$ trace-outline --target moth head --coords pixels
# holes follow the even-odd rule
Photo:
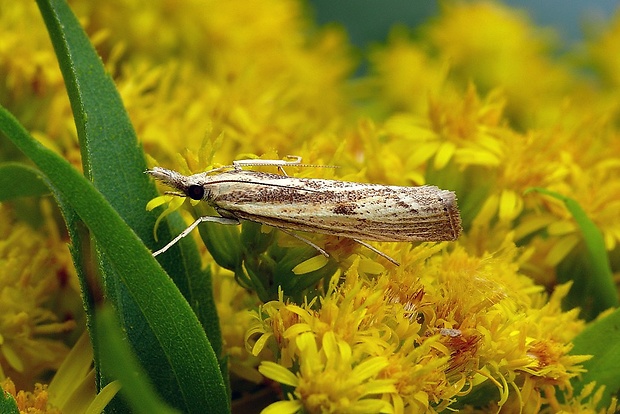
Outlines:
[[[202,200],[205,194],[205,189],[203,185],[194,181],[198,175],[190,176],[186,176],[175,171],[159,167],[155,167],[152,169],[144,172],[148,174],[179,191],[177,192],[166,192],[166,194],[174,195],[184,197],[189,197],[194,200]]]

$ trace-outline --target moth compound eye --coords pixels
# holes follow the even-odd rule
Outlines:
[[[200,200],[203,198],[204,194],[204,189],[202,186],[198,185],[190,185],[188,188],[186,193],[191,199],[196,200]]]

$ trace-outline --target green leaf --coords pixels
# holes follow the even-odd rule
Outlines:
[[[170,414],[179,413],[165,404],[156,393],[147,376],[133,356],[129,347],[123,340],[120,329],[112,309],[107,306],[98,312],[96,318],[96,325],[99,332],[106,332],[106,335],[98,335],[99,347],[102,356],[102,369],[121,382],[121,392],[130,404],[132,412],[149,414],[153,413]]]
[[[536,191],[555,198],[564,202],[566,207],[573,216],[581,231],[587,253],[585,259],[581,261],[585,271],[573,272],[572,277],[582,276],[584,280],[576,280],[575,283],[587,286],[586,292],[589,297],[584,297],[583,290],[578,291],[583,304],[591,304],[591,317],[595,316],[601,312],[619,305],[617,293],[602,233],[576,201],[570,198],[542,188],[533,188],[527,191]],[[575,269],[574,265],[570,267]]]
[[[74,115],[82,152],[83,168],[89,178],[122,218],[147,245],[155,246],[152,231],[157,214],[146,214],[145,204],[156,195],[155,187],[142,172],[146,169],[143,153],[114,84],[105,72],[100,60],[74,15],[63,0],[39,0],[38,4],[52,40],[66,84]],[[107,299],[115,303],[124,330],[134,350],[159,391],[175,406],[185,407],[184,391],[174,386],[193,381],[185,372],[177,372],[165,367],[168,351],[155,333],[139,304],[134,302],[134,296],[127,288],[116,263],[112,262],[106,249],[98,246],[99,271],[102,275]],[[210,273],[202,271],[198,252],[189,239],[183,245],[183,252],[177,245],[160,261],[194,310],[213,345],[217,355],[221,355],[221,334],[211,290]],[[161,226],[158,234],[161,240],[170,240],[169,227]],[[104,377],[98,385],[100,390],[106,383]],[[166,342],[177,340],[173,334]],[[180,220],[177,216],[176,223],[171,224],[177,226]],[[99,353],[95,352],[97,362]]]
[[[0,394],[0,412],[4,414],[20,414],[15,400],[12,395],[5,391],[0,388],[1,393]]]
[[[243,248],[240,238],[239,226],[233,225],[225,225],[214,223],[204,223],[198,226],[200,236],[216,263],[222,267],[230,270],[234,270],[242,262],[243,258],[242,252]],[[197,216],[216,215],[212,207],[206,205],[206,203],[200,203],[193,207]]]
[[[159,365],[170,385],[163,390],[179,390],[174,400],[166,398],[167,402],[185,412],[229,412],[229,401],[216,357],[197,318],[182,295],[137,236],[92,184],[87,180],[64,159],[34,140],[10,113],[0,108],[0,127],[19,149],[37,165],[57,194],[71,206],[92,232],[102,252],[126,289],[127,293],[136,305],[136,309],[151,331],[164,356]],[[151,380],[160,379],[149,373]],[[158,385],[158,390],[163,396],[162,387]]]
[[[74,115],[77,130],[85,175],[142,239],[150,242],[152,238],[152,227],[145,218],[145,205],[156,193],[147,176],[142,173],[146,168],[143,152],[137,141],[135,133],[113,82],[107,74],[97,54],[76,18],[64,0],[37,0],[38,4],[45,22],[61,68]]]
[[[598,386],[605,385],[604,395],[599,408],[609,406],[612,395],[616,394],[620,388],[620,333],[620,310],[617,310],[601,319],[590,323],[573,341],[574,346],[570,353],[576,355],[594,355],[591,359],[582,364],[588,370],[572,381],[575,389],[575,395],[578,395],[582,388],[594,380]]]
[[[0,202],[20,197],[31,197],[44,195],[49,193],[49,189],[43,180],[39,172],[33,168],[21,163],[5,163],[0,166]]]

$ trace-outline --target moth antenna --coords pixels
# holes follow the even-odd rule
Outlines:
[[[262,163],[253,163],[249,164],[233,165],[222,167],[220,168],[239,168],[243,166],[270,166],[285,167],[283,166],[290,167],[303,167],[326,168],[340,168],[340,166],[334,165],[330,165],[308,164],[300,164],[292,163],[284,165],[278,165],[268,162]],[[209,171],[214,171],[213,169]]]

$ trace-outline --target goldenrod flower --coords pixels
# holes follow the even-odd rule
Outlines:
[[[313,405],[316,397],[326,404],[338,404],[335,395],[331,395],[322,380],[305,378],[311,375],[302,369],[311,359],[322,368],[320,346],[312,347],[309,343],[319,344],[336,340],[340,351],[351,355],[352,360],[340,368],[348,370],[373,358],[386,358],[385,364],[377,364],[377,377],[389,380],[394,389],[375,396],[365,395],[378,401],[390,401],[396,413],[415,406],[419,410],[448,408],[454,399],[489,380],[500,392],[500,405],[507,401],[510,390],[520,384],[529,389],[544,389],[549,393],[548,385],[570,388],[569,379],[581,371],[579,364],[588,357],[568,355],[570,341],[583,327],[575,312],[562,313],[559,304],[569,287],[559,288],[548,303],[531,280],[519,274],[514,248],[507,241],[501,255],[470,256],[462,249],[429,257],[423,248],[416,249],[420,260],[389,276],[385,274],[373,281],[357,274],[356,263],[349,269],[340,287],[333,287],[320,302],[298,305],[284,303],[283,299],[263,305],[253,328],[248,331],[249,338],[253,338],[255,356],[268,345],[280,366],[264,362],[258,370],[268,377],[296,389],[290,396],[311,413],[321,410]],[[533,392],[521,397],[527,403],[541,401],[545,397]],[[311,392],[304,392],[304,381],[315,381]],[[556,326],[549,328],[553,320]]]
[[[68,159],[77,167],[81,166],[79,149],[70,106],[55,54],[35,3],[15,3],[5,0],[0,0],[0,30],[3,40],[0,46],[0,69],[3,81],[0,85],[0,95],[3,105],[10,109],[31,132],[47,146],[56,150]],[[3,145],[0,155],[2,159],[22,157],[20,155],[5,152],[13,147]]]
[[[253,319],[249,309],[255,307],[258,301],[255,296],[240,286],[229,273],[222,272],[214,278],[214,292],[222,333],[223,345],[230,360],[230,369],[232,373],[242,378],[258,383],[262,380],[256,369],[260,360],[247,351],[245,345],[245,334]]]
[[[377,105],[388,105],[388,108],[381,108],[385,111],[393,110],[416,113],[424,113],[428,106],[429,97],[435,96],[441,92],[450,93],[451,86],[448,80],[449,65],[447,61],[439,61],[429,56],[423,45],[417,44],[410,40],[408,35],[402,27],[391,32],[386,47],[375,47],[370,57],[375,74],[371,78],[368,85],[370,91],[382,93],[384,99],[379,101]]]
[[[360,360],[353,355],[350,346],[345,342],[338,340],[332,331],[323,336],[321,346],[317,346],[315,335],[305,332],[294,339],[299,353],[299,372],[296,376],[282,366],[266,361],[259,367],[259,371],[264,375],[283,384],[293,387],[297,403],[277,403],[262,412],[295,413],[302,409],[312,412],[340,412],[363,413],[373,412],[380,413],[393,411],[388,402],[369,397],[395,392],[392,379],[377,379],[378,374],[388,365],[387,358],[378,356]]]
[[[370,74],[351,87],[348,77],[355,63],[342,31],[331,26],[318,30],[307,19],[303,4],[294,0],[135,2],[120,0],[96,3],[78,0],[71,3],[116,83],[150,163],[193,174],[250,154],[273,159],[289,154],[301,155],[305,162],[341,168],[287,168],[290,175],[401,185],[434,184],[457,191],[466,231],[456,243],[377,243],[378,248],[401,263],[397,269],[350,240],[317,236],[329,259],[290,237],[256,223],[226,228],[206,223],[217,246],[201,247],[203,264],[210,267],[224,345],[232,373],[257,383],[266,378],[282,385],[282,399],[264,412],[483,412],[599,412],[616,410],[615,399],[602,410],[603,389],[592,383],[575,395],[573,385],[589,356],[571,354],[572,341],[586,326],[576,310],[563,310],[561,304],[572,285],[555,283],[556,270],[579,252],[583,238],[572,216],[558,200],[527,190],[538,186],[574,198],[603,232],[606,248],[616,262],[620,240],[620,147],[617,124],[620,15],[587,42],[587,63],[599,70],[584,78],[571,62],[552,57],[553,35],[535,28],[525,15],[494,2],[457,2],[445,4],[438,18],[414,33],[402,28],[393,31],[387,44],[372,48]],[[20,389],[32,389],[42,371],[57,370],[72,341],[63,334],[75,325],[64,318],[59,282],[76,287],[68,251],[45,202],[44,226],[35,230],[15,220],[9,207],[0,206],[0,377],[10,375]],[[34,4],[0,0],[0,67],[0,99],[38,139],[81,169],[80,155],[71,111],[53,50]],[[94,389],[70,390],[67,380],[76,371],[61,369],[49,386],[49,399],[43,386],[18,398],[44,412],[47,401],[67,409],[105,404],[117,390],[117,383],[95,396]],[[71,356],[90,361],[88,341],[81,339]],[[77,375],[88,383],[95,374],[82,366]],[[167,213],[186,205],[181,197],[173,199]],[[17,158],[8,146],[0,152],[2,160]],[[171,200],[158,197],[151,207]]]
[[[62,320],[64,315],[57,313],[63,308],[51,309],[47,306],[51,300],[61,297],[61,283],[67,284],[75,275],[70,265],[69,252],[63,241],[59,239],[52,226],[48,227],[52,232],[51,237],[47,238],[23,223],[16,222],[11,210],[4,206],[0,206],[0,285],[0,376],[10,376],[20,387],[24,387],[44,371],[58,368],[68,350],[62,340],[52,339],[51,335],[67,332],[75,327],[75,320]]]
[[[608,91],[616,94],[620,83],[620,61],[618,55],[609,52],[615,49],[620,41],[620,13],[616,12],[608,23],[608,27],[595,31],[587,46],[588,48],[588,57],[591,61],[591,65],[600,73],[603,81],[610,87]]]
[[[37,414],[61,414],[62,411],[50,404],[48,395],[47,386],[39,383],[36,384],[32,392],[21,390],[17,390],[14,383],[9,379],[5,379],[0,385],[0,392],[3,391],[8,393],[16,400],[18,409],[20,413]]]
[[[536,100],[546,99],[545,103],[549,104],[569,88],[571,81],[563,67],[552,62],[547,55],[551,47],[552,34],[533,28],[525,15],[495,2],[475,2],[471,3],[457,2],[445,5],[440,21],[428,27],[425,37],[444,61],[449,62],[453,75],[461,84],[473,80],[484,92],[499,88],[503,89],[508,97],[508,112],[520,122],[527,122],[533,117],[546,119],[547,113],[534,113],[532,105]],[[545,111],[555,115],[555,108],[547,107]],[[542,105],[536,105],[537,112]]]

